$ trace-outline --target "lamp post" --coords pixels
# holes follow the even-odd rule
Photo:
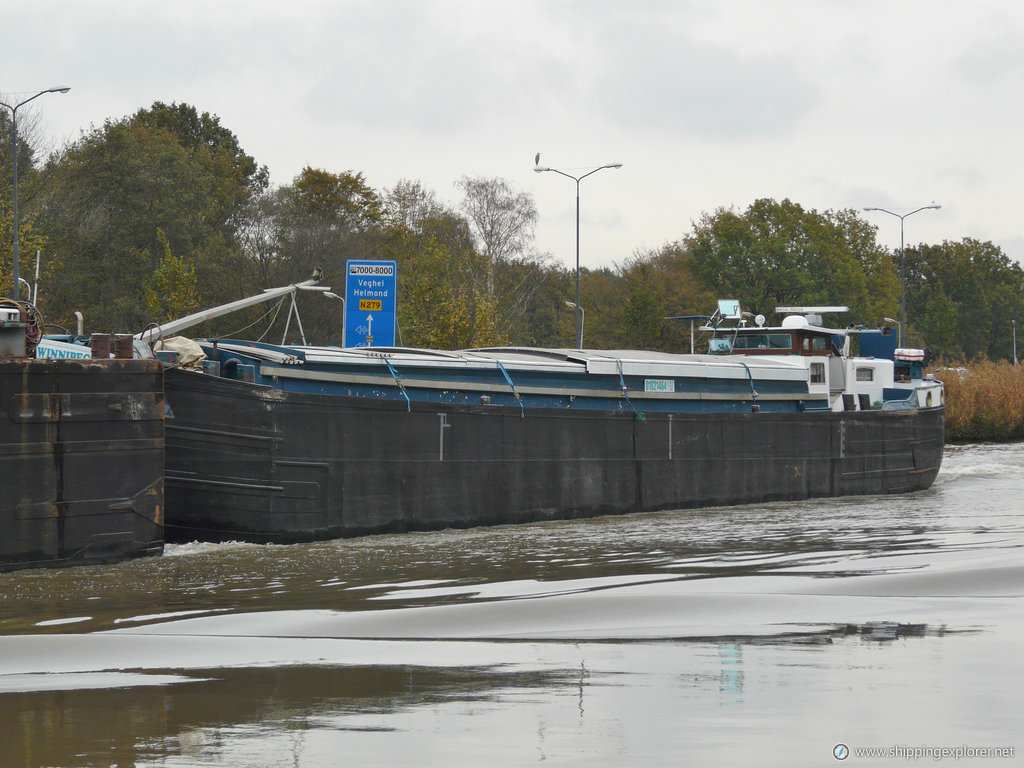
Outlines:
[[[899,321],[889,317],[885,317],[882,319],[886,322],[895,323],[898,328],[898,346],[902,348],[902,326]]]
[[[575,182],[576,188],[576,276],[575,280],[576,294],[576,349],[582,349],[583,314],[580,291],[580,207],[579,186],[581,180],[601,170],[609,168],[621,168],[623,164],[619,163],[606,164],[591,170],[577,177],[558,169],[539,166],[539,152],[535,161],[536,165],[534,171],[538,173],[545,172],[553,172],[571,179]]]
[[[62,86],[44,90],[14,105],[0,102],[0,106],[5,107],[11,111],[11,136],[13,175],[12,205],[13,227],[13,274],[14,292],[13,297],[16,302],[19,298],[20,293],[19,274],[19,226],[18,203],[18,156],[17,133],[17,110],[22,106],[47,93],[67,93],[71,87]]]
[[[578,331],[577,349],[582,349],[583,330],[585,322],[585,315],[584,308],[576,303],[568,301],[564,301],[565,305],[578,311],[577,316],[580,320]]]
[[[941,205],[933,204],[921,207],[902,215],[886,209],[877,207],[867,207],[862,210],[867,211],[874,211],[883,212],[896,217],[900,219],[901,247],[900,245],[901,257],[900,273],[901,279],[901,318],[900,335],[902,331],[902,325],[906,325],[905,260],[904,233],[904,221],[907,217],[924,210],[941,208]]]

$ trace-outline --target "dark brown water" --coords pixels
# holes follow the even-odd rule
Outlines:
[[[921,494],[752,506],[465,531],[378,537],[295,546],[183,545],[147,562],[0,574],[0,766],[96,766],[579,765],[832,765],[836,744],[848,745],[850,766],[945,760],[958,765],[1021,765],[1024,746],[1024,445],[950,448],[936,486]],[[1004,748],[1013,753],[980,756],[978,750]]]

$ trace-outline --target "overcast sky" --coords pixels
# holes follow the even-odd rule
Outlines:
[[[603,170],[581,182],[581,253],[584,266],[608,266],[686,235],[702,214],[723,207],[743,210],[758,197],[787,198],[816,210],[878,206],[903,214],[934,201],[943,206],[905,219],[907,245],[971,238],[993,241],[1017,261],[1024,257],[1021,223],[1024,4],[1013,0],[675,0],[660,1],[461,0],[278,1],[0,0],[0,93],[16,99],[54,85],[70,85],[70,93],[43,96],[32,104],[46,139],[56,146],[158,101],[188,103],[216,115],[279,185],[289,183],[306,165],[334,172],[357,170],[378,190],[405,178],[420,181],[449,203],[457,199],[453,184],[461,175],[499,177],[534,195],[539,210],[538,247],[568,266],[575,262],[575,184],[557,174],[532,172],[536,151],[542,163],[578,175],[605,163],[622,162],[620,170]],[[900,221],[884,213],[865,213],[888,247],[899,248]]]

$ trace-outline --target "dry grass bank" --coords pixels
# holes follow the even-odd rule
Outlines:
[[[1024,366],[1015,367],[1009,362],[978,361],[969,364],[957,363],[941,363],[928,369],[946,384],[946,437],[948,442],[957,443],[991,441],[1007,441],[1024,439]]]

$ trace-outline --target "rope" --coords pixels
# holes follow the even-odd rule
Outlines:
[[[644,423],[648,422],[645,416],[641,411],[638,411],[631,401],[628,395],[628,389],[624,380],[622,363],[621,359],[616,359],[619,374],[621,390],[625,398],[627,403],[633,411],[638,422]]]
[[[407,412],[411,412],[411,401],[399,376],[397,371],[390,362],[386,356],[383,359],[401,392],[407,401]]]
[[[500,360],[496,360],[498,368],[500,369],[510,387],[515,398],[519,403],[521,410],[521,418],[525,418],[525,409],[521,397],[518,392],[516,392],[515,387],[508,373]]]
[[[740,361],[739,364],[743,366],[747,373],[751,391],[752,399],[756,405],[758,394],[755,388],[754,383],[753,377],[749,367],[747,363]]]

